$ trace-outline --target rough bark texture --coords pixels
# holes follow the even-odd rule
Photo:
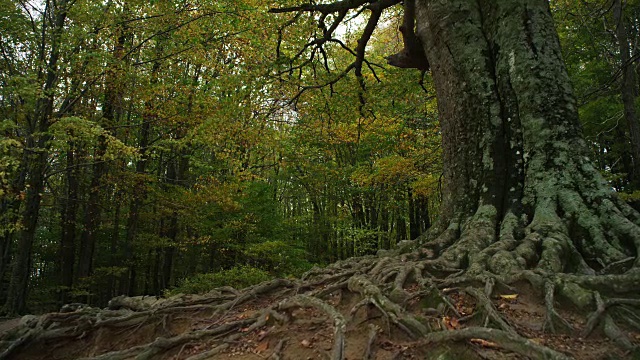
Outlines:
[[[443,251],[441,257],[451,268],[466,268],[475,274],[487,270],[500,273],[536,268],[551,272],[574,272],[592,274],[608,265],[635,255],[640,247],[639,215],[617,199],[587,157],[587,147],[581,136],[576,105],[571,86],[561,55],[560,47],[547,1],[444,1],[418,1],[418,30],[430,63],[437,92],[444,147],[444,191],[443,216],[439,224],[439,236],[430,246]]]

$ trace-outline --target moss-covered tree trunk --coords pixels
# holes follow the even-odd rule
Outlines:
[[[430,242],[441,262],[453,268],[465,268],[472,273],[487,271],[503,273],[532,267],[551,272],[574,272],[591,274],[610,264],[636,256],[640,245],[640,215],[617,199],[592,164],[581,134],[576,104],[563,60],[548,2],[544,0],[512,0],[490,1],[463,0],[441,1],[417,0],[417,33],[423,43],[430,65],[437,94],[444,149],[445,179],[441,220],[438,225],[437,238]]]

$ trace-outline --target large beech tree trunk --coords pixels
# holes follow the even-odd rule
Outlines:
[[[593,273],[612,263],[636,256],[640,247],[640,216],[615,196],[587,157],[587,147],[582,138],[575,99],[561,55],[560,47],[547,0],[511,0],[491,1],[461,0],[441,1],[417,0],[417,33],[422,42],[429,61],[437,94],[444,151],[444,180],[442,217],[437,225],[437,237],[429,243],[442,261],[452,268],[465,268],[473,274],[488,270],[498,274],[532,267],[553,272]]]

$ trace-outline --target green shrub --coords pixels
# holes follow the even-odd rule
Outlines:
[[[226,286],[230,286],[237,289],[241,289],[273,278],[268,273],[260,269],[245,265],[234,267],[230,269],[212,273],[198,274],[190,278],[184,280],[181,285],[169,291],[166,295],[173,295],[181,293],[188,294],[205,293],[219,287]]]
[[[282,241],[265,241],[263,242],[249,245],[244,253],[250,264],[266,270],[280,277],[287,276],[298,276],[311,268],[313,265],[306,261],[306,255],[304,250],[294,247]]]

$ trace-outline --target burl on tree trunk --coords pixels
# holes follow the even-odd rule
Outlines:
[[[442,217],[434,234],[438,235],[426,245],[434,248],[439,261],[448,268],[464,268],[469,273],[479,274],[487,270],[497,275],[535,268],[550,273],[568,272],[593,275],[614,264],[624,263],[627,268],[640,265],[637,255],[640,248],[640,215],[615,196],[589,160],[587,146],[582,138],[575,99],[561,55],[561,50],[548,4],[546,0],[524,1],[517,0],[485,1],[437,1],[417,0],[417,30],[430,64],[437,94],[444,149],[445,179]]]

